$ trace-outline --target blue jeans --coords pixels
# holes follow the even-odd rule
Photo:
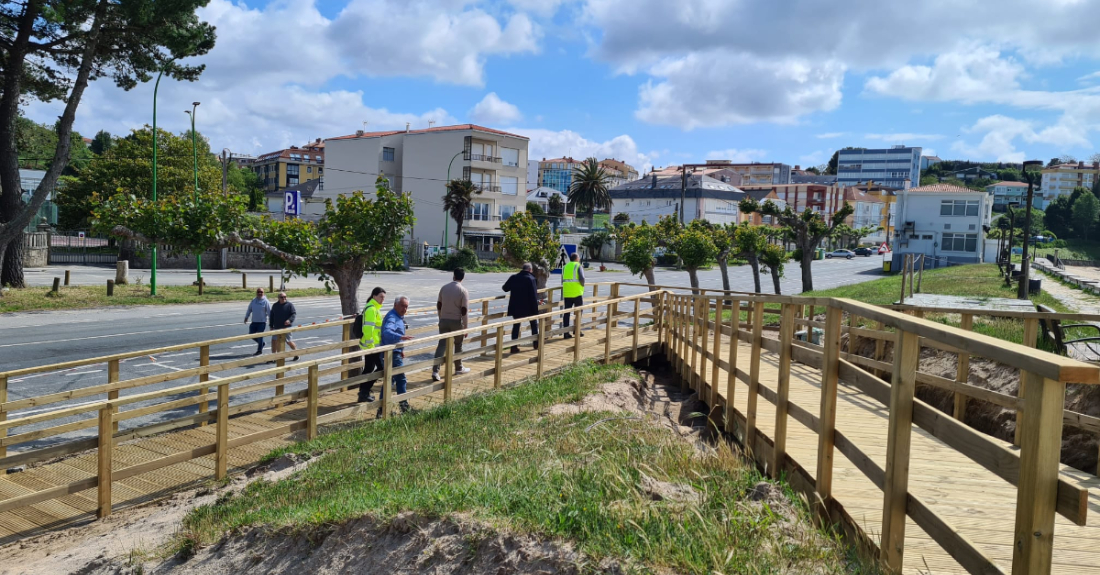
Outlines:
[[[407,380],[405,372],[392,376],[392,380],[396,388],[396,394],[402,394],[406,393],[407,387]],[[393,357],[393,367],[403,367],[403,353],[394,352]]]
[[[262,333],[266,327],[266,322],[251,322],[249,326],[249,334]],[[262,337],[252,339],[258,344],[257,353],[262,352],[265,346],[264,338]]]

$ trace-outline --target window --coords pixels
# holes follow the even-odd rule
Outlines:
[[[977,252],[977,234],[949,233],[943,233],[942,251],[968,252]]]
[[[468,210],[467,215],[467,219],[473,221],[490,221],[490,204],[486,203],[474,203]]]
[[[979,200],[942,200],[940,216],[978,216],[979,204]]]
[[[499,179],[502,194],[510,195],[517,195],[519,187],[518,181],[518,177],[502,176]]]
[[[383,147],[382,152],[382,161],[394,161],[395,149],[390,147]]]
[[[519,166],[519,149],[501,148],[502,163],[506,166]]]
[[[516,211],[516,207],[511,205],[500,205],[500,214],[501,220],[506,220],[512,216]]]
[[[926,240],[931,240],[933,239],[933,235],[923,235],[921,239]]]
[[[307,166],[307,174],[311,174],[312,172],[312,168],[311,166]]]
[[[287,164],[286,172],[288,177],[292,176],[296,177],[299,176],[299,165],[295,164]]]

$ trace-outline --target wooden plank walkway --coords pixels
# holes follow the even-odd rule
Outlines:
[[[38,504],[0,513],[0,546],[31,536],[96,520],[97,490],[92,488]],[[209,455],[114,482],[111,505],[117,510],[150,502],[213,481],[215,455]],[[0,501],[63,484],[95,477],[97,473],[97,454],[91,451],[0,477]],[[216,426],[208,425],[116,444],[112,456],[115,470],[151,461],[164,456],[214,444]],[[229,419],[229,440],[303,420],[306,416],[306,400],[301,400],[275,408],[243,414]],[[229,468],[231,472],[250,468],[274,448],[304,439],[304,432],[301,431],[229,449]],[[493,376],[475,377],[479,372],[494,368],[495,358],[491,347],[488,354],[464,360],[474,373],[454,378],[454,398],[493,389]],[[505,354],[502,384],[507,386],[535,376],[537,352],[528,343],[519,354]],[[549,341],[544,352],[544,374],[573,364],[572,340],[564,340],[559,336]],[[356,405],[357,390],[320,395],[319,416]],[[631,331],[624,328],[612,328],[611,358],[629,358],[633,349]],[[602,340],[604,328],[587,331],[585,340],[600,343],[581,347],[581,358],[599,360],[605,355]],[[411,402],[414,408],[423,409],[444,402],[441,390],[414,398]],[[429,368],[408,374],[409,391],[432,384]],[[656,332],[643,330],[639,337],[639,350],[648,355],[649,345],[656,342]],[[374,419],[373,409],[365,418]],[[380,399],[371,406],[382,405]],[[396,400],[390,408],[397,409]],[[375,394],[381,389],[376,383]]]
[[[914,424],[908,489],[957,530],[985,551],[1006,573],[1011,571],[1017,489]],[[1072,476],[1090,489],[1088,526],[1079,527],[1061,516],[1056,517],[1054,573],[1100,575],[1100,508],[1100,483],[1094,475],[1063,467],[1063,473]],[[837,429],[883,469],[885,465],[889,414],[887,408],[841,379],[837,405]],[[882,528],[883,493],[839,451],[834,456],[833,495],[876,545]],[[910,519],[906,518],[904,572],[914,574],[967,573],[963,568]],[[789,401],[817,416],[821,399],[821,371],[792,361]],[[817,434],[788,416],[787,454],[813,476],[817,467]],[[761,350],[760,386],[775,391],[779,362],[779,354]],[[761,394],[757,406],[757,428],[769,437],[774,437],[775,406]],[[747,408],[747,384],[738,379],[735,387],[734,406],[743,415]],[[748,372],[751,356],[751,344],[739,341],[737,370]],[[725,405],[727,372],[719,368],[720,404]],[[725,358],[729,337],[722,336],[720,347]],[[703,378],[709,383],[712,367],[708,360]]]

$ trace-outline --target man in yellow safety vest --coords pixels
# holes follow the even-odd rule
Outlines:
[[[564,308],[567,310],[573,307],[583,305],[583,298],[585,279],[582,267],[579,262],[579,256],[575,251],[570,257],[570,261],[564,265],[562,272],[562,289],[564,301]],[[568,328],[570,324],[570,314],[568,310],[563,316],[563,327]],[[567,332],[564,337],[568,339],[573,337],[571,333]]]
[[[381,308],[387,292],[381,287],[375,287],[363,311],[363,335],[360,341],[360,349],[371,349],[379,345],[381,340],[381,327],[383,315]],[[362,375],[383,371],[383,354],[369,354],[363,356],[364,366]],[[358,396],[358,402],[372,402],[376,400],[371,392],[375,381],[371,381],[360,385]]]

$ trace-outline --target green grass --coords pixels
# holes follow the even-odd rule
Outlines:
[[[1041,246],[1035,248],[1035,253],[1040,257],[1044,257],[1057,251],[1059,257],[1066,259],[1093,260],[1100,260],[1100,241],[1074,239],[1066,240],[1067,247],[1063,248],[1052,248]]]
[[[369,514],[387,520],[406,510],[436,518],[461,511],[500,527],[572,540],[590,559],[624,558],[641,572],[723,573],[771,573],[796,565],[813,566],[804,572],[861,572],[844,548],[808,528],[814,542],[782,539],[778,534],[779,517],[769,508],[744,504],[745,493],[762,477],[726,447],[701,458],[689,444],[647,421],[619,417],[591,426],[617,413],[545,414],[550,405],[579,400],[602,384],[632,372],[627,367],[582,364],[555,376],[492,394],[480,394],[426,411],[384,421],[352,424],[277,452],[324,453],[320,460],[296,477],[276,483],[256,482],[237,496],[195,510],[185,519],[180,541],[204,545],[248,525],[300,528],[327,525]],[[702,497],[698,504],[654,501],[638,487],[642,471],[655,479],[691,485]]]
[[[0,298],[0,313],[52,310],[82,309],[116,305],[163,305],[233,301],[247,301],[255,297],[255,288],[222,287],[206,286],[202,296],[198,296],[198,288],[193,286],[158,286],[158,296],[152,297],[148,285],[132,285],[116,286],[114,296],[107,298],[105,286],[77,286],[61,287],[57,295],[52,295],[50,287],[35,287],[5,290]],[[337,295],[336,291],[329,291],[323,288],[304,288],[289,291],[291,299],[324,295]]]

